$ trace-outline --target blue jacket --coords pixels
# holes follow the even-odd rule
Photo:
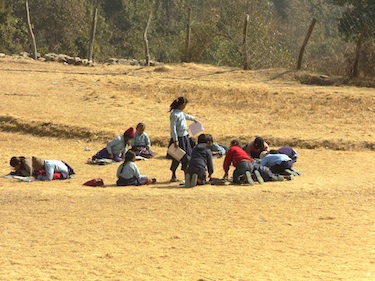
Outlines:
[[[213,166],[212,153],[210,149],[205,142],[200,144],[198,144],[193,148],[190,161],[189,162],[189,168],[193,167],[196,168],[206,170],[206,166],[209,174],[213,174]]]
[[[293,160],[286,155],[284,154],[268,154],[261,160],[260,165],[270,167],[281,164],[283,162],[291,161]]]

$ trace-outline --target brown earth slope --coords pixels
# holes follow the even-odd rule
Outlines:
[[[4,178],[0,180],[0,280],[375,280],[375,223],[374,128],[375,90],[368,88],[346,87],[324,87],[301,85],[294,80],[294,74],[283,70],[248,71],[191,64],[172,65],[155,68],[116,66],[77,67],[23,60],[0,60],[0,145],[2,153],[0,171],[4,175],[10,171],[9,160],[12,155],[38,156],[48,159],[63,159],[73,166],[78,174],[72,180],[28,183]],[[190,101],[185,111],[196,116],[219,143],[227,144],[233,137],[247,142],[257,135],[263,135],[273,147],[292,145],[301,154],[295,166],[303,175],[291,181],[250,186],[219,186],[207,185],[190,189],[181,188],[178,183],[170,183],[169,160],[164,158],[169,134],[169,105],[178,95],[186,95]],[[95,166],[85,164],[86,160],[109,140],[140,121],[145,122],[156,154],[155,159],[137,162],[141,172],[159,179],[155,186],[122,188],[115,187],[117,165]],[[106,188],[85,187],[82,182],[100,176],[106,184]],[[222,177],[222,159],[215,159],[215,177]]]

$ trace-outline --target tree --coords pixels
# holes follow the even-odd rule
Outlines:
[[[345,40],[350,41],[357,40],[364,29],[366,25],[368,29],[367,36],[370,37],[375,37],[375,0],[333,0],[333,4],[345,7],[345,11],[340,19],[339,24],[339,29],[341,33]]]

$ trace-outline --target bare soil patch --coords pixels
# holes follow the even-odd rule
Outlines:
[[[3,176],[10,171],[9,160],[13,155],[37,156],[48,159],[64,159],[78,172],[74,180],[26,183],[0,178],[0,280],[375,280],[375,216],[374,135],[375,92],[371,88],[302,85],[294,79],[294,74],[281,69],[254,71],[190,64],[172,65],[158,71],[153,68],[122,66],[73,67],[59,64],[0,59],[0,143],[2,150],[0,172]],[[185,111],[196,116],[219,143],[228,144],[233,137],[248,141],[261,134],[275,148],[282,145],[292,145],[301,154],[295,167],[303,174],[292,181],[250,186],[219,186],[207,185],[191,189],[181,188],[178,183],[170,183],[169,160],[164,158],[169,137],[169,104],[179,95],[186,95],[190,101]],[[85,164],[86,160],[112,138],[141,121],[145,122],[156,153],[155,159],[137,162],[142,173],[158,178],[155,186],[122,188],[115,187],[117,165],[96,166]],[[85,181],[100,176],[107,188],[96,188],[81,186]],[[222,159],[214,159],[215,177],[222,177]]]

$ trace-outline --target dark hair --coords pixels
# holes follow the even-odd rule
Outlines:
[[[23,156],[17,156],[19,157],[13,156],[14,157],[10,158],[10,164],[13,168],[25,161],[26,158]]]
[[[205,134],[200,134],[198,137],[198,144],[202,143],[206,143],[207,141],[207,135]]]
[[[211,141],[209,142],[213,142],[213,138],[211,134],[206,134],[206,142]]]
[[[273,149],[269,151],[269,154],[279,154],[281,153],[277,150]]]
[[[137,124],[136,129],[140,127],[144,128],[147,126],[142,122],[141,122]]]
[[[130,162],[134,160],[136,156],[135,152],[131,151],[133,150],[128,150],[125,155],[125,163],[128,162]]]
[[[261,137],[256,137],[254,141],[254,147],[258,149],[262,148],[264,145],[264,139]]]
[[[239,140],[235,139],[231,141],[230,146],[240,146],[241,148],[241,142]]]
[[[179,97],[173,101],[170,105],[170,110],[168,111],[171,111],[178,108],[179,107],[184,104],[187,104],[188,102],[188,101],[185,97],[181,96]]]
[[[20,157],[12,156],[14,157],[10,158],[10,160],[9,164],[13,167],[15,167],[21,163],[21,161]]]

